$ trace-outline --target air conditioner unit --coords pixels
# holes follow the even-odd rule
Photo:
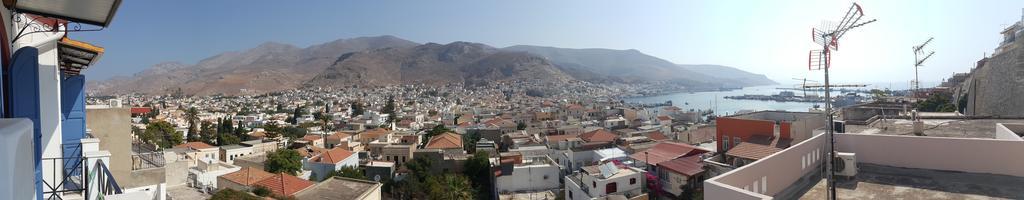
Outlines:
[[[834,161],[834,168],[836,175],[840,176],[853,177],[857,174],[857,168],[856,153],[851,153],[837,152]]]

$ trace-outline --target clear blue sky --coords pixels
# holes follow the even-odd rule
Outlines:
[[[91,42],[107,48],[104,58],[85,72],[94,81],[117,75],[129,75],[161,62],[178,61],[189,64],[221,52],[243,50],[268,41],[280,42],[304,47],[337,39],[363,36],[392,35],[421,43],[463,41],[479,42],[498,47],[522,44],[577,48],[633,49],[680,64],[717,64],[737,67],[781,81],[808,76],[819,80],[820,72],[807,72],[807,51],[817,47],[810,41],[810,28],[826,20],[838,20],[850,5],[850,1],[546,1],[245,1],[124,1],[109,29],[99,32],[73,33],[71,37]],[[991,53],[1001,39],[998,33],[1004,27],[1020,19],[1024,1],[898,1],[860,1],[868,18],[880,20],[850,33],[840,43],[840,50],[834,57],[834,79],[840,82],[891,82],[904,85],[913,78],[913,55],[910,48],[931,36],[937,37],[930,47],[938,53],[921,69],[922,81],[935,82],[956,72],[965,72],[986,53]]]

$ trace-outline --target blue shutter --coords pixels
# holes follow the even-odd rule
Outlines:
[[[38,50],[33,47],[24,47],[19,49],[12,55],[11,72],[9,75],[11,93],[9,111],[14,118],[27,118],[32,120],[34,133],[33,136],[35,174],[36,195],[38,199],[42,199],[42,186],[41,155],[42,151],[41,146],[40,110]]]
[[[85,135],[85,99],[84,90],[85,78],[83,74],[74,76],[62,78],[61,83],[62,143],[65,170],[65,174],[78,173],[81,171],[75,171],[79,165],[75,165],[82,161],[80,158],[82,155],[80,141]]]

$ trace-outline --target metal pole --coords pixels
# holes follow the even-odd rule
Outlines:
[[[833,120],[832,113],[830,89],[829,74],[830,63],[828,58],[826,57],[826,61],[824,67],[825,111],[827,116],[826,133],[826,137],[827,141],[826,145],[828,150],[826,164],[827,175],[828,197],[831,200],[835,200],[837,195],[835,189],[833,164],[834,150]],[[828,56],[829,54],[828,43],[825,42],[823,50],[824,56]],[[823,41],[827,41],[826,39],[827,35],[823,35]]]

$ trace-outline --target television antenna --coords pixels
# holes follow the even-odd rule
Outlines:
[[[818,50],[811,50],[809,54],[809,70],[824,70],[825,110],[828,121],[826,125],[826,137],[828,141],[826,145],[829,160],[826,163],[828,194],[829,199],[835,200],[836,196],[834,163],[835,155],[833,129],[834,120],[832,111],[829,78],[829,70],[831,63],[831,51],[838,51],[838,42],[848,31],[876,21],[875,19],[865,21],[861,21],[864,15],[860,5],[853,3],[841,20],[837,23],[826,23],[820,28],[812,28],[812,40],[817,44],[822,45],[822,49]]]
[[[808,84],[807,86],[807,82],[818,83],[818,81],[813,80],[809,80],[805,77],[806,78],[791,78],[794,80],[802,81],[802,84],[801,82],[800,87],[803,93],[803,95],[806,99],[807,95],[806,91]]]
[[[915,59],[914,67],[915,71],[915,79],[912,83],[914,90],[914,96],[916,97],[920,92],[920,82],[918,74],[918,70],[920,66],[923,66],[923,63],[935,53],[934,51],[931,51],[926,54],[923,48],[932,41],[935,37],[931,37],[920,45],[915,46],[912,48],[914,53]]]

